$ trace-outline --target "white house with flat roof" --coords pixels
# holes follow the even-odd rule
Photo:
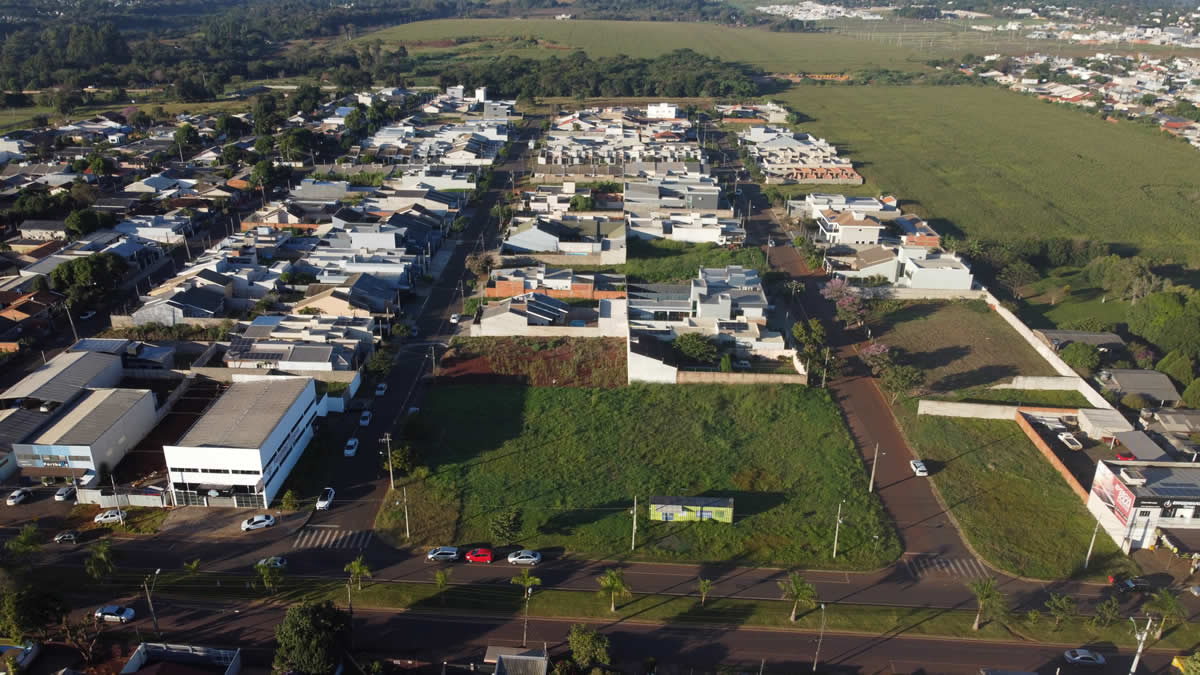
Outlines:
[[[313,435],[313,422],[319,409],[313,378],[269,376],[242,378],[235,377],[234,382],[193,425],[178,443],[163,447],[175,505],[191,505],[266,508],[273,500]]]

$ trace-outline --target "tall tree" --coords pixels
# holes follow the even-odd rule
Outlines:
[[[579,668],[586,670],[597,664],[607,664],[609,660],[609,651],[610,643],[607,637],[584,625],[576,624],[570,627],[568,634],[568,643],[571,653],[571,658]]]
[[[349,616],[328,600],[321,602],[307,602],[289,607],[284,619],[274,630],[278,645],[274,658],[273,667],[278,672],[288,672],[300,675],[324,675],[335,672],[345,653],[349,628]]]
[[[711,591],[713,586],[713,583],[711,579],[703,578],[698,578],[697,585],[697,589],[701,597],[702,608],[705,605],[707,597]]]
[[[264,562],[255,565],[255,569],[265,589],[270,593],[274,593],[283,579],[284,575],[282,568]]]
[[[984,619],[1000,612],[1004,605],[1004,596],[998,589],[994,578],[990,577],[969,582],[968,587],[975,597],[977,605],[977,612],[972,629],[978,632]]]
[[[789,572],[786,578],[777,582],[782,594],[782,598],[793,602],[789,621],[795,622],[797,618],[797,611],[802,607],[807,610],[815,607],[817,603],[816,588],[797,572]]]
[[[605,593],[609,595],[610,599],[610,611],[615,613],[615,601],[617,597],[630,597],[633,593],[624,578],[623,570],[616,568],[609,568],[597,580],[602,589],[600,593]]]
[[[100,581],[112,575],[116,570],[116,553],[112,548],[111,540],[103,539],[93,544],[89,549],[89,555],[85,562],[85,570],[89,577],[96,581]]]

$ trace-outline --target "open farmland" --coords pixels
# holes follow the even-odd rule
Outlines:
[[[410,507],[416,515],[413,541],[466,546],[508,544],[494,539],[489,525],[494,513],[519,509],[521,526],[513,542],[559,555],[698,561],[738,560],[745,563],[871,569],[897,558],[900,542],[876,496],[860,489],[865,471],[837,409],[825,391],[786,385],[744,387],[644,385],[613,389],[501,386],[439,387],[432,390],[422,407],[422,416],[437,433],[419,446],[428,470],[420,467],[408,489]],[[734,497],[734,522],[650,522],[645,505],[651,495]],[[638,551],[629,554],[630,510],[635,494],[639,497]],[[387,508],[379,519],[385,538],[398,527],[403,539],[403,515]],[[845,500],[838,558],[830,559],[836,506]]]
[[[1200,207],[1200,152],[1155,130],[1129,123],[1111,124],[1076,110],[998,89],[981,87],[858,87],[795,87],[779,98],[815,120],[801,127],[834,143],[858,162],[863,176],[884,191],[913,202],[904,207],[926,216],[940,233],[1000,239],[1056,236],[1093,238],[1134,250],[1200,262],[1200,228],[1195,227],[1195,214]]]
[[[900,360],[918,366],[926,375],[926,386],[934,392],[945,392],[1006,382],[1014,376],[1051,376],[1056,374],[1052,367],[982,300],[949,302],[919,301],[904,303],[883,303],[884,311],[876,310],[872,333],[881,342],[898,351]]]

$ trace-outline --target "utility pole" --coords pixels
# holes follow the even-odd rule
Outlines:
[[[162,639],[156,614],[152,599],[152,586],[154,585],[149,583],[150,578],[148,575],[143,581],[143,586],[146,593],[148,605],[151,613],[156,637],[159,641]],[[153,577],[155,584],[161,571],[161,568],[155,570]]]
[[[874,485],[879,453],[879,443],[876,442],[873,459],[868,492],[873,492]]]
[[[633,517],[633,522],[631,540],[631,551],[635,549],[636,543],[637,519],[637,495],[634,496]]]
[[[523,648],[527,646],[528,611],[528,604],[532,591],[532,587],[530,586],[525,587],[525,606],[523,626],[523,636],[521,645]]]
[[[1085,558],[1085,570],[1088,568],[1095,541],[1098,533],[1100,522],[1097,520]]]
[[[112,485],[118,513],[122,527],[125,528],[124,513],[121,509],[119,495],[117,491],[117,486],[115,482],[115,478],[110,471],[110,481]]]
[[[835,525],[835,536],[833,544],[833,553],[832,557],[836,559],[840,529],[841,518],[840,516],[844,499],[839,503],[838,507]]]
[[[821,613],[822,611],[819,637],[814,656],[813,669],[812,667],[813,672],[817,672],[817,666],[819,662],[819,654],[823,639],[823,634],[825,627],[825,603],[821,603]]]
[[[390,432],[386,432],[380,439],[386,446],[390,484],[391,489],[393,492],[395,488],[394,479],[394,474],[391,449],[391,436]]]
[[[406,540],[411,539],[408,511],[407,494],[406,486],[402,486],[403,504],[405,520],[406,536]]]
[[[71,310],[72,308],[64,303],[64,305],[66,308],[66,315],[72,331],[74,339],[77,342],[79,339],[71,314]]]
[[[1138,641],[1138,647],[1129,672],[1130,675],[1135,675],[1147,638],[1150,634],[1150,630],[1153,623],[1153,617],[1148,617],[1146,628],[1141,631],[1138,630],[1136,620],[1132,617],[1129,618],[1134,625],[1135,636]]]
[[[430,344],[430,354],[432,374],[435,378],[437,375],[437,364],[436,349],[435,345]]]
[[[348,578],[346,582],[348,607],[349,623],[351,630],[347,631],[348,635],[348,640],[350,640],[352,646],[353,620],[353,611],[351,591],[351,584]]]

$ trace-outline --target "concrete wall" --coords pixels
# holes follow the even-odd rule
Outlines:
[[[677,376],[677,369],[660,361],[634,353],[629,347],[627,342],[627,377],[629,383],[638,382],[645,382],[675,384]]]
[[[1001,420],[1012,420],[1017,414],[1018,406],[994,404],[985,404],[924,400],[920,400],[918,406],[918,415],[922,415]]]
[[[627,325],[621,324],[605,326],[603,321],[597,326],[574,327],[563,325],[531,326],[517,326],[489,322],[473,322],[470,327],[470,337],[499,337],[514,336],[537,337],[574,337],[583,338],[606,337],[625,337],[628,333]]]
[[[858,289],[863,298],[877,298],[882,297],[902,300],[919,299],[937,299],[942,300],[965,299],[983,299],[989,294],[983,290],[961,290],[879,287],[862,287]]]
[[[532,260],[550,265],[560,266],[589,265],[617,265],[626,263],[626,247],[617,249],[602,251],[596,254],[586,255],[567,255],[532,253],[521,254],[512,256],[502,256],[501,267],[507,267],[519,266],[518,264],[510,261]]]
[[[101,489],[78,489],[76,495],[76,501],[80,504],[94,504],[104,508],[123,508],[131,506],[139,507],[160,508],[168,506],[166,494],[137,494],[101,495]]]
[[[1074,493],[1086,504],[1088,500],[1088,491],[1084,490],[1074,476],[1059,459],[1054,452],[1033,427],[1025,416],[1019,413],[1014,417],[1018,425],[1051,466],[1055,469]],[[1055,410],[1042,408],[1021,408],[1021,410],[1038,411]],[[1075,414],[1077,410],[1064,411],[1064,414]]]
[[[357,391],[358,384],[353,384],[359,377],[358,371],[271,371],[272,375],[279,374],[310,377],[316,380],[328,382],[351,382],[351,389]],[[206,377],[221,382],[233,382],[235,375],[247,375],[247,369],[240,369],[220,367],[193,367],[190,372],[194,374]],[[258,371],[258,375],[267,376],[267,371]]]
[[[1103,397],[1100,393],[1090,386],[1081,377],[1027,376],[1015,376],[1010,383],[993,385],[992,389],[1052,390],[1057,391],[1076,391],[1086,398],[1092,406],[1100,408],[1111,409],[1112,407]]]
[[[678,370],[675,383],[682,384],[793,384],[807,385],[808,380],[807,375],[797,374],[769,373],[692,371]]]

